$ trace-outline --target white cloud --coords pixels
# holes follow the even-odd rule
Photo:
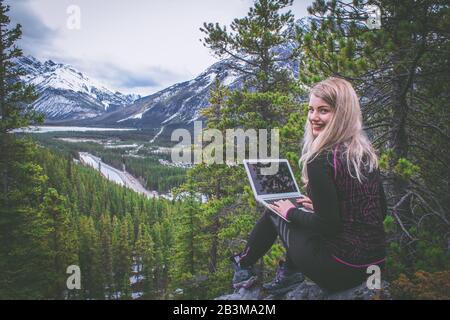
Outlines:
[[[234,18],[245,16],[253,0],[138,0],[9,0],[13,22],[19,22],[23,25],[24,37],[20,44],[26,53],[32,54],[41,59],[52,59],[57,62],[68,63],[100,81],[112,86],[113,90],[132,92],[136,90],[145,95],[153,93],[177,82],[189,80],[217,61],[198,39],[205,37],[199,30],[204,22],[218,22],[223,25],[229,25]],[[78,5],[81,11],[81,30],[71,30],[67,28],[67,20],[69,16],[66,11],[69,5]],[[293,10],[297,18],[306,15],[306,5],[312,1],[296,1]]]

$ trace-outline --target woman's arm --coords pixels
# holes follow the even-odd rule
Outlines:
[[[337,192],[332,176],[332,166],[327,160],[326,155],[320,155],[308,165],[308,176],[311,194],[312,202],[314,206],[314,213],[307,213],[296,208],[290,210],[287,215],[288,219],[293,223],[319,233],[322,234],[332,235],[340,231],[342,224],[339,212],[339,206]]]

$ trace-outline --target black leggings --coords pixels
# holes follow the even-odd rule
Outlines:
[[[266,208],[265,212],[256,224],[250,234],[245,251],[241,254],[241,258],[240,262],[242,266],[250,266],[257,262],[272,247],[278,235],[287,251],[287,258],[302,273],[322,288],[329,292],[339,291],[351,288],[361,284],[366,281],[368,276],[365,267],[359,268],[351,267],[336,261],[328,251],[320,237],[302,228],[287,222]]]

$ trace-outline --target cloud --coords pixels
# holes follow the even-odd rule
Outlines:
[[[156,73],[150,69],[138,71],[132,71],[124,68],[120,66],[115,65],[111,63],[102,63],[104,64],[92,71],[97,74],[96,75],[108,80],[108,82],[112,83],[116,86],[121,87],[126,87],[130,88],[137,87],[153,87],[162,85],[158,79],[158,73]]]
[[[112,90],[149,94],[181,81],[191,78],[188,75],[179,73],[168,69],[156,66],[146,66],[136,70],[120,65],[114,63],[97,60],[84,60],[76,58],[69,59],[60,57],[52,57],[53,61],[69,64],[91,78],[97,81]]]
[[[85,74],[113,90],[150,94],[182,81],[188,81],[217,61],[198,40],[202,35],[198,29],[204,21],[218,22],[227,25],[236,17],[245,16],[253,0],[222,1],[218,0],[197,0],[193,1],[175,0],[136,0],[132,1],[112,0],[4,0],[11,8],[9,15],[13,23],[20,23],[23,27],[23,39],[17,43],[26,55],[30,54],[41,60],[51,59],[57,62],[70,64]],[[75,30],[67,28],[67,6],[77,4],[81,10],[81,29]],[[299,8],[312,0],[296,1]]]
[[[98,63],[96,67],[90,67],[92,74],[95,78],[104,82],[115,88],[119,88],[123,91],[130,92],[134,92],[148,94],[161,90],[176,83],[189,79],[190,75],[183,74],[164,68],[156,66],[143,67],[141,70],[131,70],[109,63]]]
[[[10,10],[7,14],[11,20],[11,28],[17,24],[21,24],[22,28],[22,38],[19,43],[19,44],[28,54],[37,55],[45,48],[50,47],[52,41],[58,33],[57,30],[51,28],[42,21],[32,9],[31,2],[30,0],[12,1],[10,0],[5,3],[10,6]]]
[[[169,85],[185,80],[187,76],[167,69],[155,66],[143,67],[142,70],[131,70],[109,63],[104,63],[103,65],[99,65],[95,68],[90,68],[95,76],[99,79],[101,78],[115,87],[126,88],[129,90],[140,87],[148,87],[150,92],[155,90],[153,89],[161,89]]]

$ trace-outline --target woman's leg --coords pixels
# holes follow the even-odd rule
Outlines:
[[[287,250],[287,258],[302,273],[321,287],[330,291],[339,291],[354,287],[362,283],[367,277],[366,270],[347,266],[334,260],[331,254],[327,249],[325,244],[319,236],[309,231],[289,223],[274,214],[270,214],[271,220]]]
[[[272,213],[266,208],[261,218],[257,222],[251,232],[248,238],[247,244],[245,250],[241,253],[239,258],[239,262],[242,267],[248,267],[256,263],[259,259],[263,257],[265,253],[269,250],[274,243],[276,239],[278,234],[274,224],[271,219]]]
[[[302,229],[291,232],[289,255],[294,264],[310,279],[322,288],[332,292],[345,290],[356,286],[362,283],[367,277],[364,269],[350,267],[338,262],[334,259],[321,238]]]
[[[266,209],[263,214],[254,227],[249,236],[246,248],[239,256],[239,262],[242,268],[249,267],[256,263],[271,247],[279,235],[287,251],[287,260],[306,276],[324,289],[331,291],[338,291],[347,289],[362,283],[367,277],[364,269],[359,269],[346,266],[334,260],[319,236],[297,226],[288,223],[277,215]]]
[[[250,234],[244,252],[240,254],[241,265],[246,266],[253,265],[259,259],[263,257],[265,253],[269,250],[276,240],[277,236],[279,236],[286,250],[288,250],[289,246],[291,231],[292,233],[291,227],[287,222],[266,208],[262,216],[255,225]],[[285,258],[291,262],[289,255]]]

